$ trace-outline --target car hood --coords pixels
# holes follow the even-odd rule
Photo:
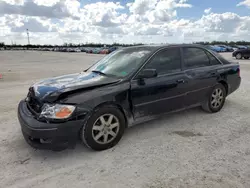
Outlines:
[[[79,73],[61,76],[48,79],[39,82],[33,85],[30,89],[34,94],[36,98],[38,98],[43,101],[52,102],[58,99],[59,96],[64,93],[73,92],[80,90],[85,90],[103,86],[114,83],[118,82],[120,80],[117,78],[104,76],[96,73],[90,72],[81,72],[83,73]]]

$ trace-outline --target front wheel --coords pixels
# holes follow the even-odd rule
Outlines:
[[[239,53],[236,55],[236,59],[242,59],[242,55],[243,54]]]
[[[211,113],[215,113],[221,110],[224,105],[226,97],[226,92],[225,87],[221,84],[217,84],[212,90],[209,96],[207,101],[202,105],[203,110],[204,110]]]
[[[90,148],[97,151],[105,150],[114,146],[118,143],[123,135],[125,128],[125,119],[123,114],[118,108],[111,106],[106,106],[108,107],[103,107],[99,109],[88,119],[87,123],[83,127],[81,133],[81,138],[85,145]]]

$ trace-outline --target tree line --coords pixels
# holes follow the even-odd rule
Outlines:
[[[237,45],[241,45],[246,46],[250,45],[250,42],[246,41],[214,41],[210,42],[195,42],[195,44],[210,45],[219,45],[217,44],[224,45],[233,46]]]
[[[78,47],[102,47],[107,46],[105,47],[118,46],[122,46],[124,47],[138,45],[142,45],[142,43],[126,44],[115,43],[111,44],[93,43],[82,43],[78,44],[70,43],[65,43],[61,45],[55,45],[47,44],[43,45],[35,44],[31,44],[27,45],[27,44],[24,45],[20,44],[16,44],[6,45],[2,42],[0,42],[0,47],[21,48],[51,48],[60,47],[58,48],[67,47],[73,47],[71,48]]]
[[[115,43],[111,44],[93,43],[82,43],[78,44],[70,43],[65,43],[61,45],[52,45],[48,44],[44,45],[34,44],[25,45],[17,44],[6,45],[4,42],[0,42],[0,48],[39,48],[51,48],[60,47],[58,48],[67,47],[102,47],[106,46],[107,47],[116,46],[120,46],[124,47],[138,45],[142,45],[142,43],[127,44]],[[217,44],[233,46],[238,45],[246,45],[246,46],[250,45],[250,42],[246,41],[214,41],[210,42],[194,42],[195,44],[210,45],[219,45]]]

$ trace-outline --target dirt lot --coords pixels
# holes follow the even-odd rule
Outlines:
[[[71,187],[77,188],[84,187],[88,188],[97,187],[108,188],[112,187],[153,188],[174,188],[178,187],[207,188],[250,188],[250,61],[244,60],[240,61],[241,66],[242,84],[238,91],[229,96],[222,111],[216,114],[207,114],[198,108],[167,116],[150,122],[135,126],[127,130],[121,142],[115,147],[109,150],[101,152],[92,152],[79,143],[75,150],[66,150],[62,152],[43,151],[35,150],[26,144],[22,136],[16,114],[17,103],[27,94],[28,87],[38,79],[81,71],[101,57],[100,55],[88,55],[81,53],[77,54],[46,52],[6,52],[0,52],[0,73],[4,75],[0,82],[0,183],[0,187],[45,188],[59,187],[64,188]],[[227,58],[232,59],[230,54],[222,54]]]

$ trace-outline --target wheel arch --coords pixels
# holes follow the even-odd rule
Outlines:
[[[119,104],[113,101],[107,101],[109,102],[104,102],[97,105],[93,110],[93,112],[94,112],[101,108],[105,106],[105,107],[109,106],[114,107],[121,111],[124,117],[125,121],[125,124],[127,128],[128,126],[128,121],[129,117],[128,117],[126,112],[123,107]]]
[[[226,94],[227,96],[229,91],[228,84],[225,80],[224,80],[220,80],[218,83],[222,84],[225,88],[226,90]]]

